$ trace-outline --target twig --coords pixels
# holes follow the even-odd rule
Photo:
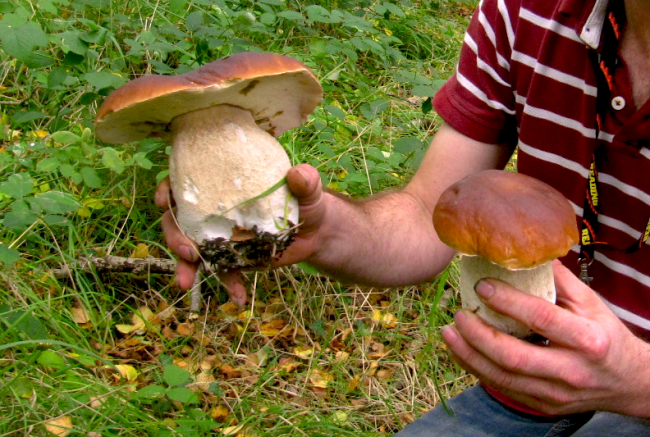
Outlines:
[[[127,272],[137,274],[152,273],[169,274],[173,274],[175,271],[176,262],[168,259],[152,258],[129,258],[107,255],[102,257],[98,256],[80,257],[76,262],[58,269],[53,269],[52,272],[56,279],[60,279],[69,276],[73,268],[87,271],[96,270],[100,272]]]

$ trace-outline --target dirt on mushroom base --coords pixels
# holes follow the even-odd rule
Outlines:
[[[296,232],[296,227],[290,220],[286,229],[276,234],[265,232],[259,232],[256,225],[251,229],[236,226],[233,230],[233,235],[230,240],[220,237],[210,240],[205,240],[199,247],[202,257],[215,268],[220,270],[241,269],[256,269],[265,268],[270,265],[272,258],[278,257],[294,240]]]

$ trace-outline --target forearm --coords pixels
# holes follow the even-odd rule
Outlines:
[[[331,194],[325,194],[332,197],[328,201],[327,218],[328,228],[322,231],[322,241],[318,243],[320,250],[306,261],[323,272],[341,281],[377,286],[394,286],[418,283],[432,279],[448,264],[453,254],[452,250],[440,242],[433,228],[431,213],[417,197],[405,190],[386,192],[361,201],[355,201]]]
[[[464,136],[447,125],[443,125],[436,135],[418,171],[409,184],[401,190],[377,195],[363,201],[354,201],[327,193],[325,227],[314,245],[316,249],[308,261],[324,272],[340,280],[382,286],[391,286],[418,283],[432,278],[446,266],[453,255],[452,250],[440,242],[433,227],[432,213],[440,194],[449,186],[471,173],[490,168],[504,168],[512,150],[508,147],[481,143]]]

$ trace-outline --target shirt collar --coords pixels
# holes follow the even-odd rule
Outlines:
[[[600,44],[603,26],[606,17],[609,0],[561,0],[559,6],[559,12],[564,16],[571,20],[574,28],[584,43],[593,49],[597,49]]]

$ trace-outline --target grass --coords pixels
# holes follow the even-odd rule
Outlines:
[[[94,140],[93,119],[97,106],[109,92],[131,78],[149,73],[176,74],[240,50],[264,50],[287,54],[306,62],[322,81],[326,98],[306,125],[280,138],[294,163],[307,162],[318,168],[326,185],[358,198],[403,184],[414,171],[440,121],[427,108],[429,98],[452,71],[472,4],[445,0],[405,3],[333,0],[320,2],[195,0],[120,2],[104,0],[0,0],[0,57],[2,141],[0,151],[0,435],[171,436],[233,435],[238,436],[388,436],[473,382],[447,356],[438,332],[457,308],[454,265],[435,282],[396,290],[348,287],[297,267],[250,274],[251,303],[242,310],[231,305],[215,278],[204,278],[204,304],[200,315],[189,314],[189,297],[177,288],[171,275],[89,272],[76,263],[82,256],[103,255],[170,258],[159,229],[160,212],[152,204],[156,182],[165,175],[168,149],[154,140],[111,148]],[[55,273],[63,266],[71,267],[66,275]]]

